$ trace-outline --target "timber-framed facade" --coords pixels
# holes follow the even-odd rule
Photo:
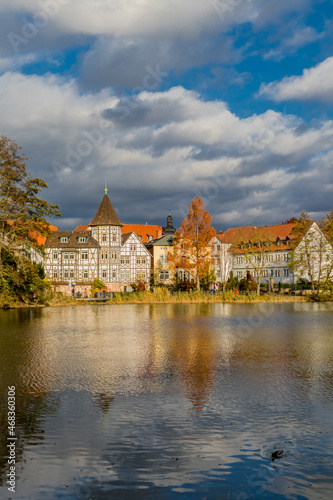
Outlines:
[[[69,293],[74,284],[75,291],[83,291],[92,284],[95,279],[103,281],[107,291],[124,291],[125,287],[140,280],[145,282],[148,287],[150,279],[151,255],[134,232],[122,234],[121,229],[123,225],[119,219],[106,192],[88,230],[79,231],[57,231],[52,233],[45,243],[45,254],[44,265],[47,278],[62,291]]]

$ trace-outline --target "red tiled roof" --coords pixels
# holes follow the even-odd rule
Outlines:
[[[74,230],[75,231],[87,231],[87,230],[89,231],[90,230],[89,225],[90,224],[84,224],[86,225],[81,225],[76,227]]]
[[[152,236],[152,240],[158,238],[162,236],[162,227],[157,225],[137,224],[123,224],[121,228],[121,233],[124,234],[134,232],[137,236],[141,237],[142,244],[149,241],[149,236]],[[87,224],[85,225],[81,225],[77,227],[74,231],[83,231],[90,230],[89,225]]]
[[[251,241],[255,244],[256,241],[260,240],[264,242],[267,240],[271,242],[271,245],[267,249],[268,252],[280,250],[290,249],[290,245],[286,245],[284,242],[287,238],[291,240],[295,237],[291,234],[292,230],[296,224],[291,223],[289,224],[284,224],[272,226],[241,228],[236,228],[243,230],[234,233],[233,245],[228,249],[237,253],[241,253],[244,251],[238,245],[243,241]],[[278,245],[276,244],[278,239],[282,242]]]
[[[162,227],[157,225],[137,224],[123,224],[121,231],[123,234],[131,232],[135,232],[134,233],[141,238],[142,243],[149,241],[149,236],[152,236],[152,240],[162,236]]]
[[[247,226],[245,227],[231,228],[221,234],[221,233],[216,234],[216,237],[223,243],[229,243],[231,244],[237,241],[238,239],[243,237],[246,238],[251,231],[252,230],[256,228],[256,226]]]

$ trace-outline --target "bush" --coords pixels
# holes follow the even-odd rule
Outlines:
[[[257,284],[251,276],[250,277],[249,279],[244,278],[239,281],[239,291],[250,292],[252,292],[256,290],[257,288]]]
[[[135,283],[132,283],[130,286],[132,287],[133,291],[142,292],[146,291],[146,284],[143,280],[139,280]]]

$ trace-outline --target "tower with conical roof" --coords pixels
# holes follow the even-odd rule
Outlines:
[[[121,249],[121,227],[123,226],[107,194],[107,187],[105,187],[105,193],[103,198],[92,221],[89,225],[91,229],[92,237],[99,243],[100,247],[98,262],[98,274],[100,279],[109,282],[117,281],[118,279],[119,264]]]

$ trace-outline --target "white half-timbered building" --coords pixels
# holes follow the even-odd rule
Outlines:
[[[45,243],[45,253],[44,266],[47,277],[53,284],[58,285],[61,291],[69,292],[74,282],[76,291],[83,291],[91,285],[95,279],[103,280],[107,291],[123,291],[125,287],[140,280],[144,281],[148,286],[150,279],[151,255],[134,232],[122,234],[121,230],[122,224],[115,211],[105,189],[105,194],[95,216],[89,226],[89,230],[79,231],[57,231],[52,233]]]

